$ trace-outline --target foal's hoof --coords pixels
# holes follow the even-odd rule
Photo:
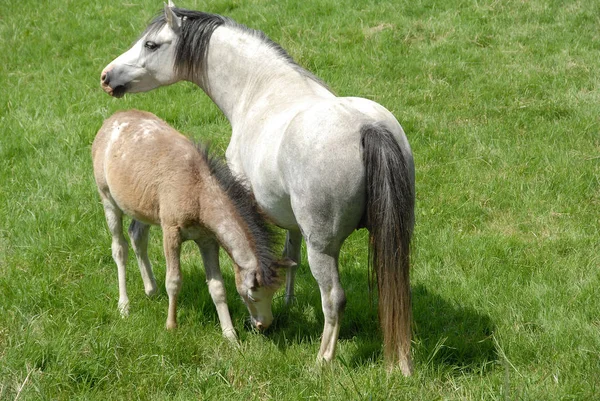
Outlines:
[[[145,290],[145,294],[149,297],[153,297],[157,295],[158,293],[158,289],[155,285],[155,287],[147,288]]]
[[[167,322],[166,325],[166,330],[173,330],[177,329],[177,323],[175,322]]]
[[[125,318],[129,316],[129,302],[119,302],[118,307],[118,309],[122,318]]]
[[[236,333],[234,329],[227,329],[229,330],[224,330],[222,334],[230,343],[236,346],[238,346],[240,345],[239,340]]]

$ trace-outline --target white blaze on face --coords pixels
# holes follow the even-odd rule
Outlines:
[[[174,71],[175,44],[178,38],[166,24],[165,27],[156,35],[151,38],[145,37],[136,43],[131,49],[115,60],[114,65],[120,64],[123,72],[131,78],[128,84],[128,92],[145,92],[160,86],[172,84],[177,81]],[[153,50],[149,50],[148,45],[157,47]]]

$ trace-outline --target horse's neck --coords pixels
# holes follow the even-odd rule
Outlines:
[[[329,90],[314,80],[303,74],[293,65],[261,38],[237,27],[221,26],[213,33],[209,46],[206,75],[202,82],[197,82],[220,108],[234,127],[238,124],[243,124],[246,117],[260,113],[260,109],[271,110],[280,104],[289,102],[290,100],[309,96],[333,96]],[[249,113],[251,108],[254,113]]]

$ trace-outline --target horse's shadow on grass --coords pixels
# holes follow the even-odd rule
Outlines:
[[[412,286],[413,320],[413,358],[416,363],[435,368],[442,367],[464,371],[485,371],[498,357],[492,336],[495,326],[489,316],[472,308],[460,305],[457,301],[448,300],[420,283]],[[345,362],[352,366],[363,366],[382,360],[382,343],[377,314],[377,298],[371,300],[369,294],[365,272],[357,269],[347,269],[341,273],[342,282],[348,300],[340,331],[339,341],[348,349],[344,354]],[[273,309],[275,320],[272,326],[264,335],[278,347],[282,353],[286,353],[288,348],[298,344],[315,344],[318,350],[323,326],[323,319],[319,289],[309,271],[301,268],[297,274],[296,297],[292,305],[288,306],[284,304],[282,291],[275,297]],[[197,267],[188,272],[180,297],[180,305],[184,308],[200,309],[196,311],[208,323],[218,324],[218,318],[207,289],[203,269]],[[233,277],[225,278],[227,288],[230,312],[234,320],[240,316],[248,317],[248,312],[238,296],[233,283]],[[237,327],[241,340],[253,330],[248,323],[243,328]]]
[[[495,327],[489,316],[470,308],[445,299],[422,284],[412,286],[413,318],[413,358],[415,362],[433,368],[440,367],[465,371],[486,371],[498,357],[492,336]],[[377,315],[376,299],[371,303],[366,283],[363,277],[364,287],[357,288],[344,284],[348,301],[339,336],[340,342],[348,349],[344,353],[345,363],[357,367],[367,365],[382,359],[382,340]],[[296,302],[291,307],[281,306],[274,309],[277,315],[274,327],[266,334],[283,353],[294,344],[309,342],[319,344],[323,326],[323,319],[318,288],[314,282],[315,291],[303,289],[297,292]],[[344,272],[349,283],[361,283],[361,277],[348,277],[348,272]]]

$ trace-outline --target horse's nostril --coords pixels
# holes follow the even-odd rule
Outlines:
[[[106,84],[109,84],[110,80],[109,81],[109,76],[108,72],[103,72],[101,76],[101,81]]]
[[[264,327],[262,323],[261,322],[257,322],[256,325],[257,330],[262,331]]]

